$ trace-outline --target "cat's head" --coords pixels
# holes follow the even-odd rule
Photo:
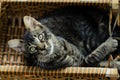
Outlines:
[[[9,47],[19,52],[22,52],[32,54],[36,54],[40,57],[41,57],[52,54],[53,52],[54,47],[53,42],[54,36],[49,30],[49,29],[33,18],[29,16],[25,16],[23,19],[25,26],[25,27],[27,30],[23,38],[24,39],[13,39],[8,41],[8,43]]]

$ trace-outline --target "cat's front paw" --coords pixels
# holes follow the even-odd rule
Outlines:
[[[108,49],[109,52],[112,52],[116,50],[118,46],[118,41],[117,40],[112,38],[112,37],[108,38],[104,43],[104,44]]]

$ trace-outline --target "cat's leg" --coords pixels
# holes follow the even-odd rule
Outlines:
[[[55,48],[53,52],[57,54],[57,56],[62,57],[59,59],[57,59],[58,62],[62,64],[65,64],[65,66],[79,66],[82,62],[84,60],[84,56],[81,54],[80,53],[80,52],[77,47],[70,43],[68,41],[61,37],[55,36],[56,38],[55,42],[56,40],[57,42],[57,44],[54,43],[54,47],[55,45],[54,49]],[[57,53],[56,51],[57,49]]]
[[[111,38],[107,38],[109,39],[107,40],[103,43],[89,55],[86,57],[84,61],[86,65],[91,66],[95,66],[100,62],[110,53],[116,50],[118,45],[118,44],[117,40],[114,39],[110,37]]]

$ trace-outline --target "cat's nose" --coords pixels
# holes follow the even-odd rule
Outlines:
[[[39,39],[35,37],[34,40],[34,44],[40,49],[45,49],[45,44],[40,42],[40,40]]]
[[[40,50],[45,50],[46,49],[44,44],[39,44],[41,43],[37,44],[37,48]]]

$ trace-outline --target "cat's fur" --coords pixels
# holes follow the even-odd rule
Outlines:
[[[38,21],[33,18],[29,16],[25,16],[23,20],[26,28],[27,30],[23,38],[24,39],[15,39],[8,41],[9,46],[14,49],[20,52],[24,52],[25,53],[25,57],[28,65],[33,66],[38,66],[45,69],[55,69],[72,66],[106,66],[107,64],[106,60],[107,60],[110,53],[115,57],[117,55],[114,53],[119,53],[120,48],[117,40],[112,38],[113,37],[109,37],[108,26],[109,17],[108,16],[108,12],[97,8],[91,7],[79,7],[81,8],[75,7],[67,7],[53,12],[49,15],[43,18],[42,18]],[[118,61],[114,61],[112,62],[111,63],[111,67],[116,67],[119,69],[120,62]],[[117,27],[114,31],[113,36],[115,36],[119,37],[120,35],[120,29]]]

